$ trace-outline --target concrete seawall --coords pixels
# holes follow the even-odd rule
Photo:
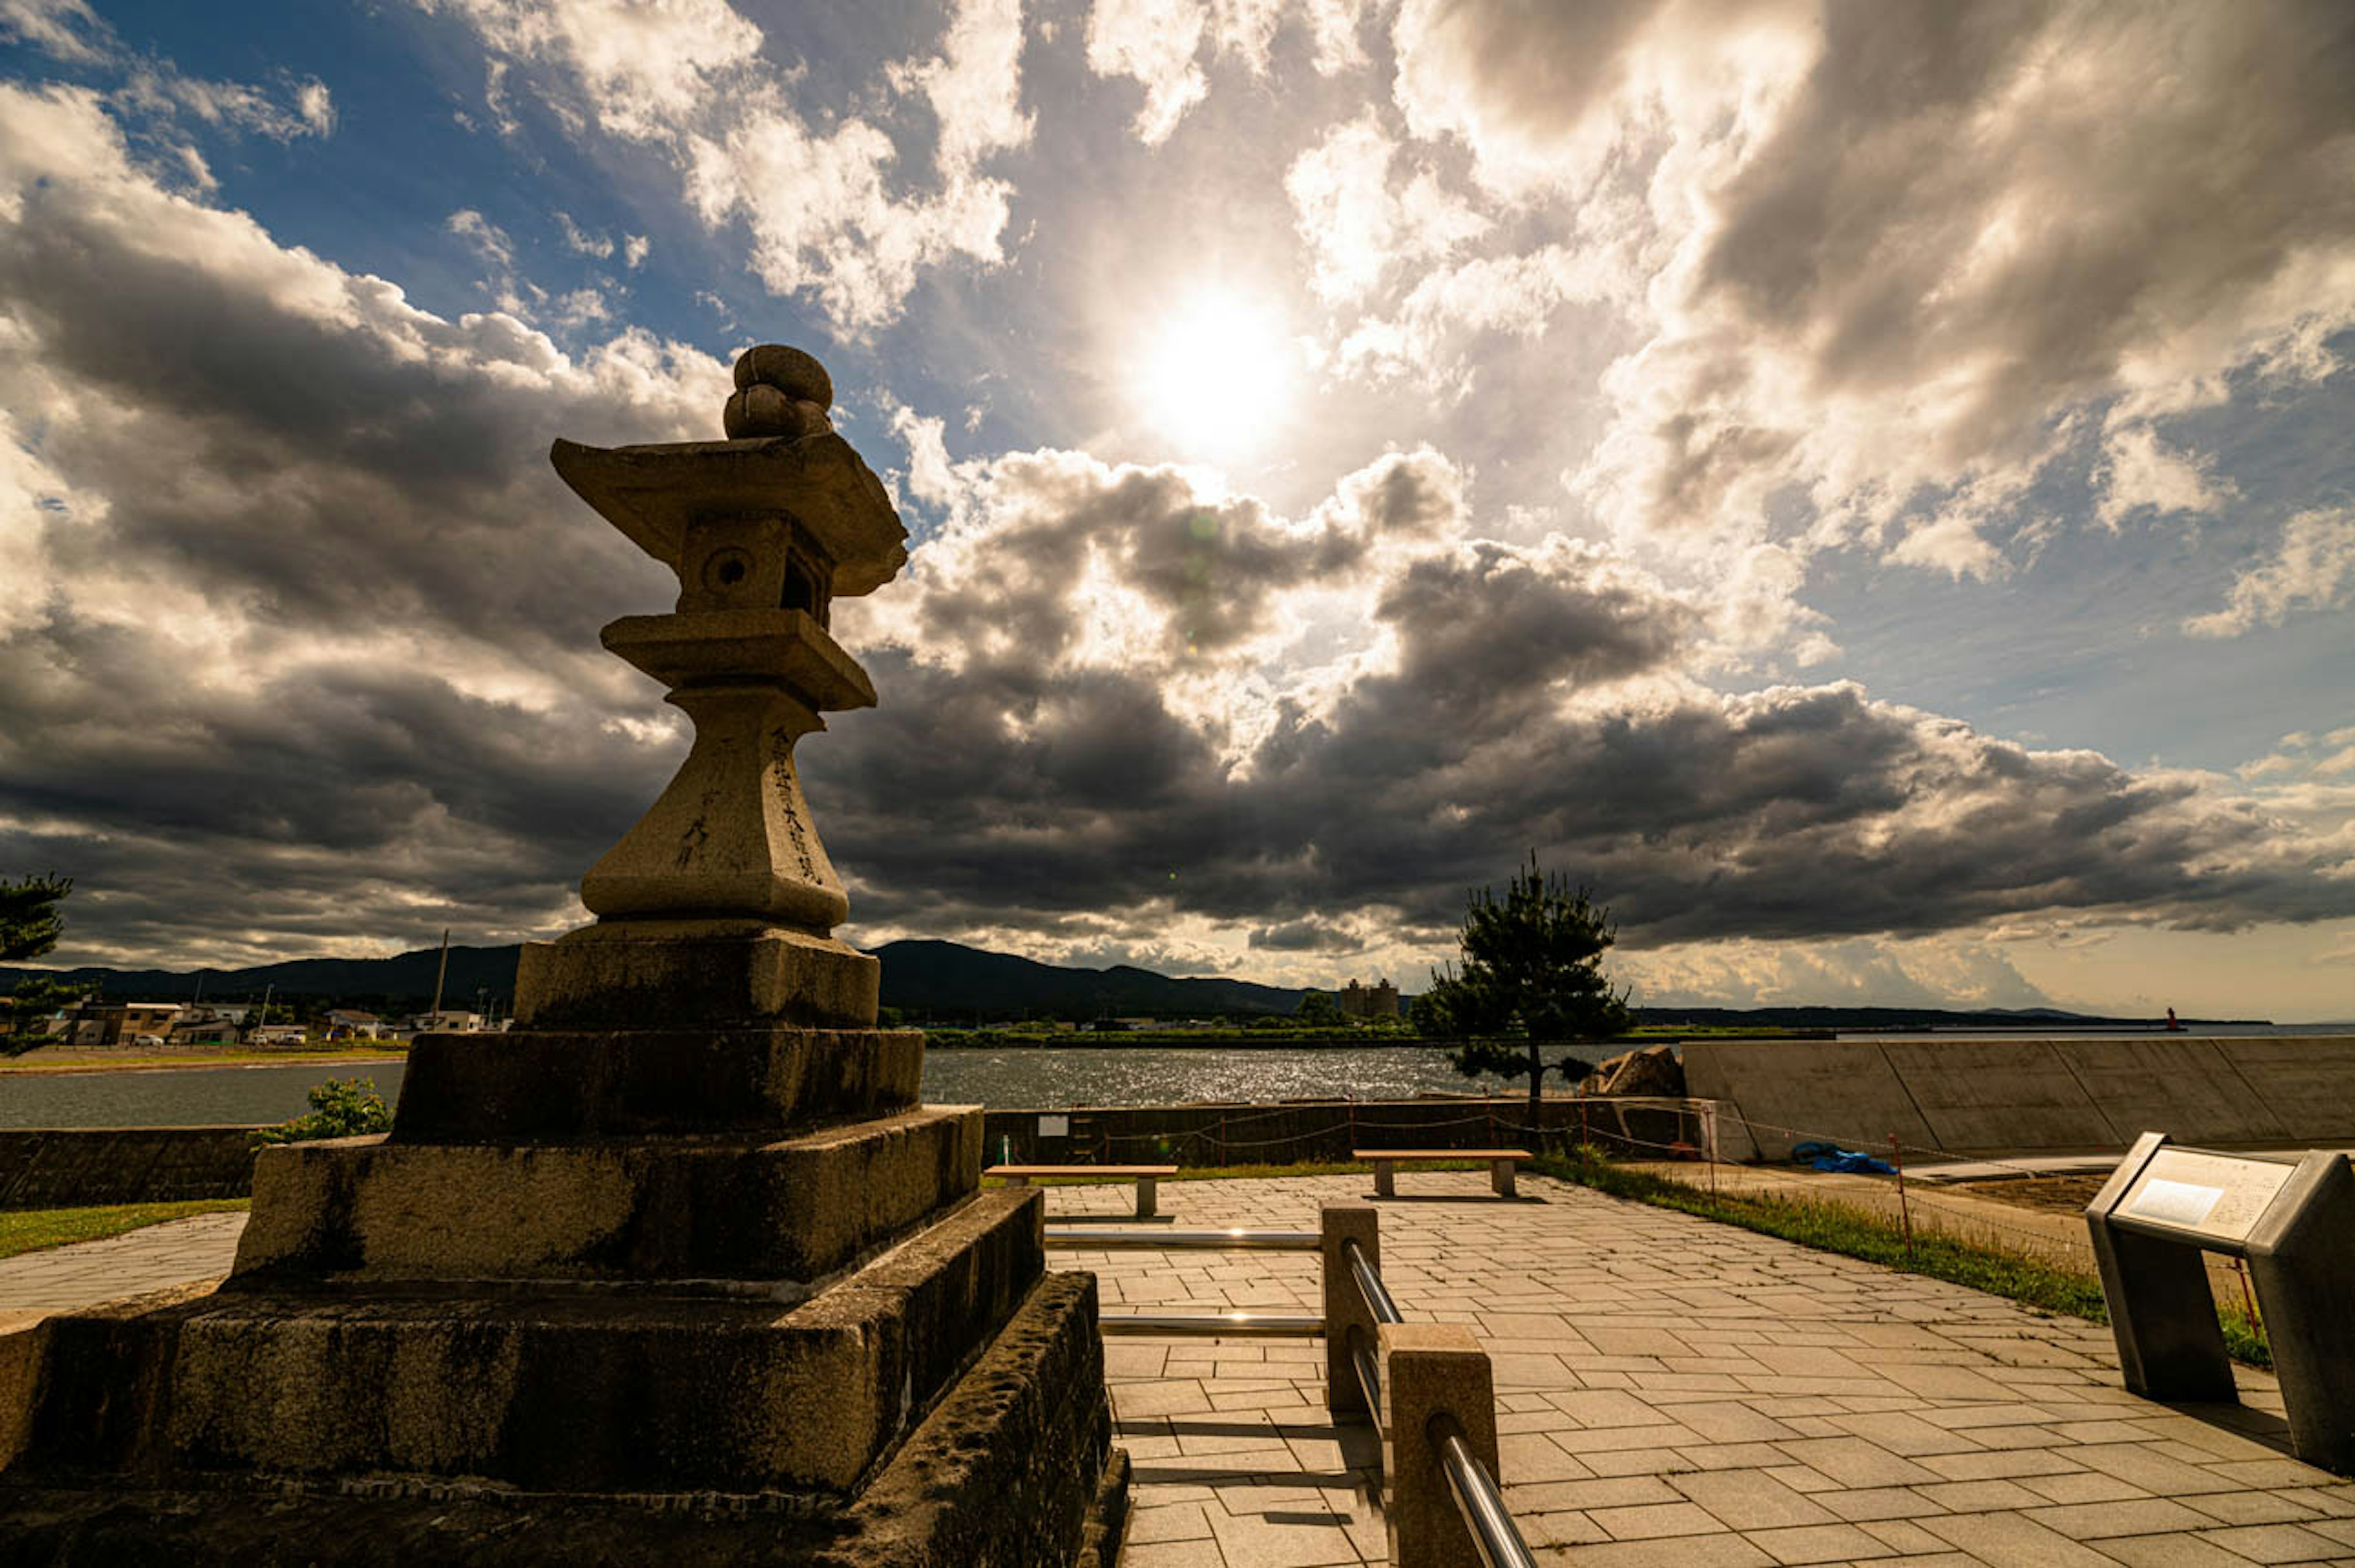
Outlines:
[[[1174,1163],[1184,1167],[1347,1161],[1353,1147],[1469,1148],[1530,1145],[1526,1094],[1494,1098],[1437,1098],[1403,1101],[1289,1101],[1275,1105],[1228,1104],[989,1110],[986,1116],[986,1164],[1006,1157],[1018,1163]],[[1584,1138],[1614,1153],[1663,1159],[1678,1145],[1699,1151],[1706,1143],[1701,1113],[1692,1102],[1672,1099],[1546,1096],[1539,1123],[1547,1143]]]
[[[0,1129],[0,1211],[237,1198],[250,1194],[253,1159],[249,1128],[241,1126],[28,1129]]]
[[[2259,1147],[2355,1140],[2355,1037],[2157,1037],[2120,1039],[1859,1041],[1689,1041],[1683,1048],[1688,1093],[1723,1103],[1719,1136],[1723,1158],[1784,1158],[1795,1142],[1823,1138],[1878,1150],[1892,1134],[1909,1147],[1956,1154],[2001,1150],[2102,1150],[2125,1147],[2143,1130],[2163,1130],[2182,1142]]]

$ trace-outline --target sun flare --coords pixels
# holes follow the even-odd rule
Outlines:
[[[1160,319],[1144,347],[1136,382],[1143,411],[1155,429],[1178,446],[1180,457],[1222,458],[1251,452],[1269,437],[1293,397],[1298,351],[1279,312],[1266,302],[1218,287],[1188,295]]]

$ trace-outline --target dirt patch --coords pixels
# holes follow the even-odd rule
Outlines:
[[[1966,1193],[2024,1209],[2081,1215],[2110,1177],[2107,1172],[2052,1177],[2008,1179],[1949,1184],[1945,1189]]]

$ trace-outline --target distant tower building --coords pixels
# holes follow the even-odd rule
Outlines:
[[[1336,995],[1340,1012],[1345,1019],[1396,1018],[1400,1015],[1400,995],[1396,987],[1385,977],[1371,988],[1364,987],[1354,977]]]

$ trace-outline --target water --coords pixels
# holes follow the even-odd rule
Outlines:
[[[996,1107],[1164,1104],[1207,1099],[1261,1103],[1303,1097],[1408,1098],[1427,1091],[1502,1090],[1498,1080],[1467,1080],[1455,1073],[1438,1048],[1336,1049],[1172,1050],[1147,1048],[970,1049],[927,1052],[922,1096],[933,1104],[980,1104]],[[280,1121],[304,1113],[308,1087],[332,1078],[368,1077],[389,1102],[396,1097],[406,1065],[399,1061],[0,1075],[0,1127],[252,1125]]]
[[[979,1104],[996,1108],[1172,1104],[1203,1100],[1262,1103],[1300,1098],[1400,1099],[1427,1093],[1519,1093],[1526,1086],[1493,1079],[1467,1080],[1455,1073],[1440,1048],[1198,1049],[1072,1047],[1069,1048],[970,1048],[927,1052],[922,1095],[932,1104]],[[389,1102],[396,1098],[406,1065],[389,1061],[0,1075],[0,1127],[253,1125],[283,1120],[304,1112],[306,1088],[331,1078],[368,1077]],[[2271,1035],[2352,1033],[2350,1025],[2258,1028],[2200,1032]],[[1969,1038],[1962,1034],[1890,1033],[1841,1036],[1909,1042]],[[2038,1031],[2031,1036],[1997,1034],[1980,1039],[2062,1038],[2064,1031]]]

